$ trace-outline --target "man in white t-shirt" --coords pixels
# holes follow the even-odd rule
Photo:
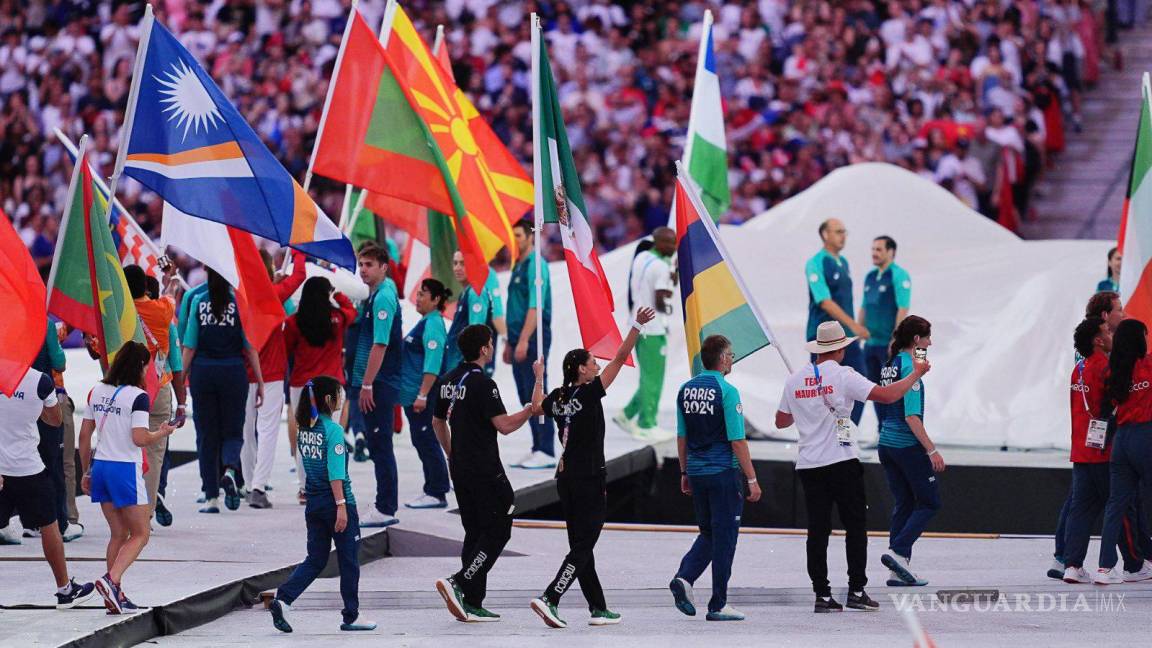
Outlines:
[[[840,322],[830,321],[818,325],[816,339],[806,344],[807,351],[815,356],[814,362],[800,369],[787,378],[776,417],[776,428],[785,428],[795,423],[799,437],[796,470],[804,489],[808,521],[807,538],[807,567],[816,597],[814,612],[821,613],[843,610],[842,606],[832,598],[828,579],[827,550],[834,504],[845,528],[849,583],[847,607],[872,612],[880,606],[863,591],[866,584],[867,544],[865,486],[855,438],[855,427],[850,417],[854,403],[870,400],[888,404],[899,400],[930,369],[927,360],[915,360],[912,374],[887,386],[877,386],[850,367],[842,365],[846,350],[857,338],[847,337]]]
[[[52,570],[57,586],[57,609],[68,609],[90,598],[95,590],[92,583],[78,584],[69,577],[61,532],[58,526],[54,487],[38,451],[40,436],[36,423],[38,419],[50,426],[61,426],[62,417],[53,380],[45,374],[30,368],[10,396],[0,394],[0,544],[20,543],[19,525],[9,525],[14,514],[25,528],[39,529],[44,556]]]
[[[656,416],[664,379],[667,345],[668,316],[672,311],[673,283],[670,259],[676,248],[676,234],[671,228],[661,227],[653,231],[653,248],[635,255],[630,274],[630,293],[633,300],[632,317],[641,308],[650,308],[656,311],[656,317],[642,327],[636,346],[640,376],[637,390],[622,412],[613,418],[616,423],[640,440],[659,440],[671,438],[672,434],[657,427]]]

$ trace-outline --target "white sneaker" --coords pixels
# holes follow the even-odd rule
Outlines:
[[[1099,568],[1093,577],[1093,582],[1100,585],[1121,584],[1125,582],[1123,577],[1120,574],[1116,568],[1109,569]]]
[[[1063,582],[1071,584],[1086,584],[1092,582],[1092,578],[1083,567],[1067,567],[1063,576]]]
[[[636,435],[637,423],[630,419],[621,411],[612,418],[613,423],[614,423],[623,430],[634,436]]]
[[[670,440],[676,437],[675,433],[663,429],[656,426],[648,428],[637,428],[634,436],[640,440],[646,440],[654,442],[660,442]]]
[[[41,537],[41,533],[39,529],[33,529],[25,528],[23,531],[23,538],[37,538]]]
[[[388,527],[397,524],[399,520],[395,516],[383,514],[374,508],[371,508],[364,514],[360,516],[359,523],[361,527],[375,528],[384,527]]]
[[[0,545],[18,545],[22,544],[22,527],[14,517],[10,524],[4,527],[0,528]]]
[[[412,501],[405,503],[405,507],[413,509],[430,509],[447,508],[447,503],[445,498],[438,498],[427,494],[424,494]]]
[[[546,469],[553,468],[557,465],[555,458],[540,451],[532,452],[527,460],[520,463],[519,467],[523,469]]]
[[[74,523],[76,524],[69,523],[66,527],[62,535],[63,542],[70,542],[83,536],[85,529],[83,525],[79,523]]]
[[[1126,582],[1138,582],[1152,579],[1152,563],[1146,560],[1139,571],[1133,572],[1123,571],[1123,580]]]

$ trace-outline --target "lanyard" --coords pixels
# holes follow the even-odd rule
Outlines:
[[[827,399],[826,392],[822,390],[822,381],[817,363],[812,363],[815,378],[817,382],[817,390],[821,397],[825,405],[833,415],[836,418],[838,415],[835,409]]]
[[[109,401],[109,403],[105,410],[97,427],[97,432],[102,434],[104,425],[112,407],[113,406],[118,395],[126,385],[121,385],[117,387]]]
[[[1081,359],[1077,364],[1079,390],[1082,397],[1085,410],[1091,418],[1092,414],[1086,396],[1086,387],[1083,378],[1083,372],[1085,364],[1085,360]]]
[[[473,368],[465,373],[455,385],[451,393],[450,403],[446,415],[446,420],[450,423],[454,406],[458,400],[457,395],[467,378],[474,373],[481,371],[479,368]]]

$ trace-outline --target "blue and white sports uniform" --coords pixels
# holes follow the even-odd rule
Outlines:
[[[132,429],[137,428],[149,428],[149,398],[141,388],[127,385],[118,387],[99,382],[91,391],[84,419],[94,421],[97,440],[91,472],[91,500],[96,503],[111,502],[115,508],[137,505],[147,505],[149,500],[143,476],[148,469],[143,448],[136,446],[132,439]]]

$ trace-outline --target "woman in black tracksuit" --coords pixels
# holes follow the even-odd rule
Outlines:
[[[579,581],[591,614],[589,624],[596,626],[620,623],[620,615],[608,610],[595,567],[593,551],[606,518],[606,474],[604,452],[605,419],[601,400],[635,347],[640,327],[655,316],[653,309],[643,308],[638,311],[629,332],[611,362],[601,371],[595,358],[585,349],[575,349],[566,354],[563,364],[564,384],[550,393],[542,404],[543,413],[556,421],[563,450],[556,469],[557,488],[567,527],[570,549],[557,574],[541,596],[531,601],[531,607],[551,628],[564,628],[568,624],[557,615],[559,600],[575,580]]]

